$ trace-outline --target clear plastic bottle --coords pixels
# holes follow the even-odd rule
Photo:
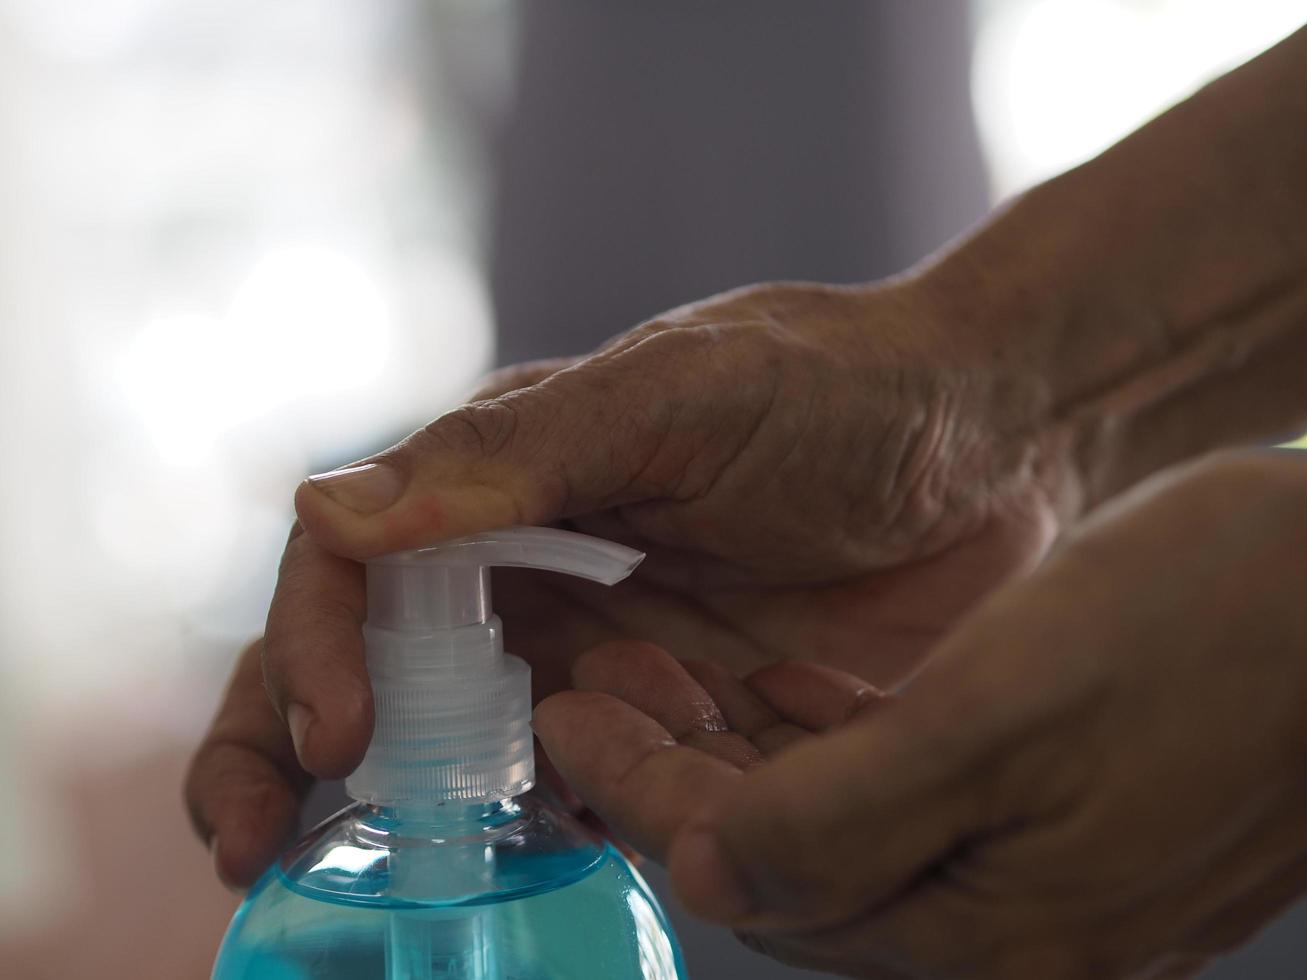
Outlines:
[[[529,667],[502,652],[500,621],[490,613],[488,566],[506,564],[563,571],[611,584],[627,576],[643,556],[615,544],[552,529],[514,528],[376,560],[369,565],[366,649],[376,708],[376,727],[365,760],[345,784],[356,802],[309,832],[265,873],[235,914],[214,966],[214,980],[678,980],[686,975],[674,936],[653,894],[623,856],[571,817],[527,793],[534,780]]]

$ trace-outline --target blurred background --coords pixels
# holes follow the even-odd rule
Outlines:
[[[853,281],[891,274],[938,247],[1001,199],[1095,153],[1201,83],[1266,47],[1302,22],[1302,0],[713,0],[627,4],[601,0],[0,0],[0,782],[0,976],[12,978],[204,978],[235,900],[217,884],[179,804],[184,760],[206,725],[236,649],[260,630],[298,480],[375,450],[451,406],[495,363],[580,351],[666,307],[745,282],[779,277]],[[799,977],[680,917],[691,972],[704,977]],[[1281,978],[1307,973],[1307,929],[1284,923],[1210,977]]]

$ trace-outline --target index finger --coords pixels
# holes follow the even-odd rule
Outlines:
[[[268,618],[263,651],[263,671],[268,693],[290,731],[300,765],[319,778],[340,778],[351,772],[362,759],[372,733],[373,717],[372,693],[364,662],[362,628],[366,604],[363,565],[330,554],[296,526],[287,544]]]

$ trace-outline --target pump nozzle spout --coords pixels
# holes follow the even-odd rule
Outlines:
[[[387,555],[370,561],[370,566],[480,567],[509,566],[561,572],[611,586],[624,579],[637,567],[644,557],[643,553],[611,541],[553,528],[518,526],[473,535],[449,541],[430,547]]]
[[[368,563],[368,623],[376,627],[408,631],[451,628],[485,622],[490,614],[490,581],[486,570],[493,566],[513,566],[566,573],[610,586],[626,578],[645,556],[640,552],[609,541],[557,529],[537,527],[512,527],[456,539],[430,547],[382,556]]]

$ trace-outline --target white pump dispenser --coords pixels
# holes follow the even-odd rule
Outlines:
[[[513,566],[563,572],[612,586],[628,576],[644,557],[642,553],[612,542],[551,528],[513,527],[448,541],[432,547],[388,555],[367,563],[367,621],[364,627],[367,668],[373,685],[375,730],[364,761],[345,783],[349,794],[360,801],[388,806],[416,803],[485,802],[505,799],[525,792],[534,783],[530,670],[523,660],[503,653],[502,624],[491,612],[490,566]]]

